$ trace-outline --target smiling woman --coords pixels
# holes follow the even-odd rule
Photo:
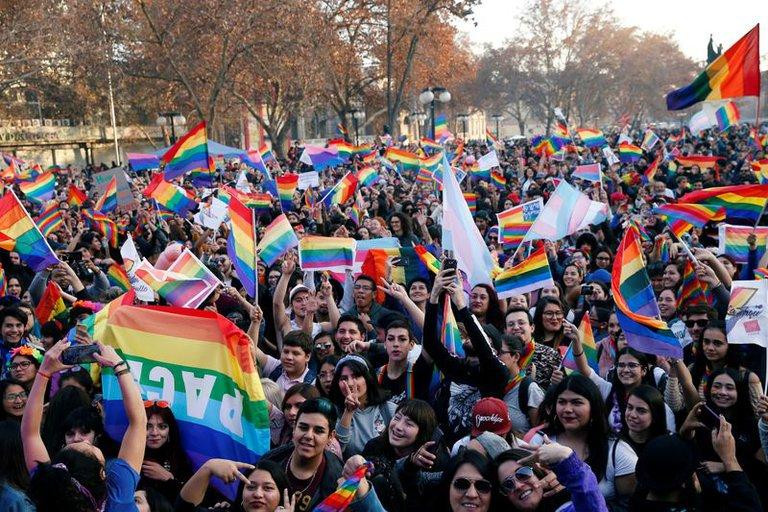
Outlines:
[[[12,379],[0,380],[0,397],[2,400],[2,409],[0,412],[0,420],[13,420],[20,421],[24,412],[27,400],[27,392],[21,382]]]

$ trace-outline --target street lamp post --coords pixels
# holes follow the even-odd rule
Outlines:
[[[457,116],[457,120],[461,122],[462,124],[462,136],[464,140],[467,140],[467,123],[469,119],[469,115],[467,114],[461,114]]]
[[[438,86],[436,87],[426,88],[419,94],[419,100],[422,105],[429,105],[431,120],[431,138],[435,139],[435,102],[448,103],[451,99],[451,93],[443,87]]]
[[[500,122],[504,119],[502,115],[498,114],[494,114],[490,117],[495,120],[496,126],[496,138],[499,139],[500,137]]]
[[[172,146],[176,141],[175,125],[182,125],[186,124],[186,120],[184,116],[177,112],[160,112],[155,122],[156,125],[161,127],[166,126],[170,126],[171,130],[170,140]]]
[[[418,111],[419,112],[412,112],[410,116],[413,121],[414,121],[416,125],[417,139],[421,139],[421,126],[427,118],[426,113]]]
[[[366,116],[364,111],[356,108],[352,108],[347,114],[348,118],[352,120],[355,132],[355,145],[359,145],[359,123],[363,121]]]

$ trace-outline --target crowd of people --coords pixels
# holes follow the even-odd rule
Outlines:
[[[303,512],[313,510],[364,464],[369,465],[347,510],[366,511],[684,511],[759,511],[768,503],[768,397],[764,396],[765,352],[760,346],[730,344],[724,322],[732,280],[755,278],[754,269],[765,265],[757,256],[742,264],[717,251],[717,225],[710,223],[685,235],[696,259],[695,270],[712,301],[689,303],[679,300],[686,251],[665,232],[665,222],[651,210],[696,189],[756,182],[748,163],[765,155],[755,146],[746,125],[722,133],[655,130],[667,151],[719,157],[716,168],[674,167],[666,159],[649,183],[643,173],[655,156],[649,152],[633,164],[609,164],[600,150],[582,148],[553,158],[535,153],[529,141],[447,143],[469,172],[460,187],[476,195],[475,226],[502,269],[521,262],[529,251],[502,246],[496,214],[521,203],[552,194],[558,179],[566,180],[611,208],[612,219],[555,241],[534,241],[545,248],[555,285],[501,300],[491,284],[469,285],[450,267],[397,283],[397,266],[420,266],[419,261],[390,261],[389,277],[347,274],[344,283],[324,272],[302,273],[295,249],[268,267],[259,261],[258,302],[247,297],[227,252],[228,223],[213,231],[178,215],[167,215],[142,193],[151,174],[125,169],[137,204],[113,214],[123,240],[130,233],[141,255],[153,263],[176,242],[191,249],[223,283],[201,306],[229,319],[248,334],[269,410],[271,448],[258,460],[210,459],[197,469],[186,454],[172,408],[162,400],[146,400],[124,359],[111,347],[78,332],[78,342],[99,344],[93,365],[71,366],[61,362],[68,331],[122,293],[107,280],[106,269],[121,261],[120,253],[79,215],[97,199],[94,175],[109,166],[59,169],[56,195],[65,223],[47,238],[62,262],[35,274],[14,251],[0,250],[6,285],[0,304],[0,398],[0,509],[14,511],[151,511],[222,510]],[[377,183],[359,189],[349,203],[328,208],[298,191],[289,210],[276,197],[269,213],[259,212],[259,230],[284,210],[298,238],[312,234],[367,240],[395,236],[404,248],[421,244],[440,261],[443,206],[436,184],[376,163]],[[662,317],[677,336],[684,355],[680,360],[656,356],[628,345],[612,298],[611,279],[617,246],[629,224],[641,226],[650,238],[642,247]],[[122,439],[111,439],[105,432],[97,367],[111,367],[118,380],[128,428]],[[69,313],[41,324],[35,310],[49,281],[60,289]],[[496,149],[505,185],[499,186],[471,173],[471,162]],[[312,170],[299,160],[300,146],[294,143],[284,159],[267,162],[273,174]],[[461,333],[461,352],[451,351],[441,342],[447,302]],[[588,363],[578,325],[585,313],[590,319],[598,351],[598,368]],[[320,171],[320,189],[329,188],[361,163],[358,155],[348,163]],[[571,177],[577,163],[600,162],[604,180],[596,184]],[[233,184],[244,168],[238,161],[218,161],[216,185]],[[236,499],[228,501],[211,483],[239,483]],[[66,201],[70,184],[89,193],[80,207]],[[247,169],[246,177],[254,191],[263,186],[264,174]],[[349,213],[354,200],[364,205],[366,214],[357,224]],[[564,368],[563,359],[569,346],[577,369]],[[201,202],[211,192],[185,185]],[[389,140],[382,138],[371,149],[382,155]],[[22,201],[34,217],[42,205]],[[418,142],[404,142],[404,149],[421,152]],[[764,252],[751,237],[749,254]],[[639,143],[643,130],[628,132]]]

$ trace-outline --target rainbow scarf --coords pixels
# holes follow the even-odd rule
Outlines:
[[[406,376],[405,399],[408,400],[415,398],[415,378],[413,370],[413,363],[409,361],[406,367]],[[378,381],[380,385],[383,384],[385,376],[387,375],[388,364],[384,364],[378,371]]]
[[[353,475],[341,484],[335,492],[329,496],[314,508],[314,512],[343,512],[353,500],[361,481],[372,467],[369,462],[358,468]]]

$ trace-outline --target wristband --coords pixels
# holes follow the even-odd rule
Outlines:
[[[578,357],[584,354],[584,351],[579,352],[578,354],[574,353],[573,354],[574,357]]]
[[[126,365],[127,367],[127,363],[125,360],[121,360],[112,367],[113,369],[114,370],[120,366],[122,365]]]
[[[51,379],[51,375],[44,372],[38,369],[37,374],[49,380]]]
[[[114,374],[116,377],[119,377],[124,374],[129,373],[130,373],[130,370],[127,368],[124,369],[119,371]]]

